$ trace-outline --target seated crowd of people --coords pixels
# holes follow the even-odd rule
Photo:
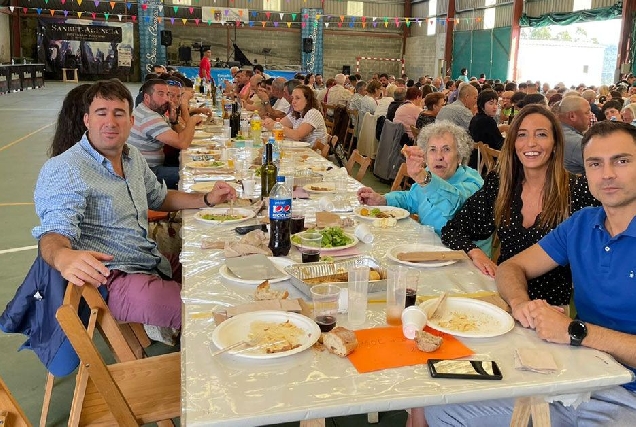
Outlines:
[[[608,352],[634,371],[636,360],[630,344],[636,343],[633,311],[628,304],[636,294],[632,285],[636,205],[636,89],[633,75],[613,86],[565,88],[532,82],[518,83],[469,78],[464,72],[459,80],[423,77],[416,82],[405,76],[374,75],[366,82],[358,75],[337,74],[323,83],[321,75],[298,76],[294,79],[270,78],[261,69],[233,71],[234,82],[225,82],[225,95],[241,100],[243,108],[260,113],[267,130],[280,121],[286,138],[314,143],[327,136],[323,104],[357,110],[361,114],[383,115],[387,120],[403,125],[408,138],[403,149],[411,188],[382,195],[367,187],[359,188],[357,196],[362,204],[398,206],[418,216],[421,224],[432,226],[447,247],[464,251],[483,274],[494,277],[500,293],[510,306],[513,315],[523,326],[533,328],[542,339],[557,343],[587,346]],[[221,182],[205,196],[176,191],[179,166],[170,162],[165,146],[180,150],[190,146],[195,127],[210,110],[189,108],[194,93],[192,81],[175,72],[150,75],[141,87],[136,107],[128,89],[117,80],[81,85],[69,92],[63,104],[48,162],[42,167],[35,191],[35,205],[41,224],[32,231],[40,243],[41,256],[73,285],[107,285],[110,307],[117,319],[177,328],[182,325],[178,260],[160,253],[148,234],[147,209],[166,211],[211,206],[236,197],[235,189]],[[587,417],[597,424],[636,425],[636,381],[623,386],[593,393],[590,400],[573,409],[558,403],[551,404],[552,418],[564,426],[577,417]],[[512,411],[512,400],[411,409],[410,426],[433,425],[508,425]],[[474,142],[482,142],[499,151],[496,167],[483,176],[475,169]],[[570,328],[578,321],[586,333],[575,337]],[[573,296],[578,318],[569,319],[569,304]],[[498,252],[493,254],[493,240],[498,241]]]

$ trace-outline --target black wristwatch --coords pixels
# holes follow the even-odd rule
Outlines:
[[[209,202],[207,196],[208,198],[208,193],[205,193],[203,197],[203,200],[206,206],[210,207],[214,207],[215,206],[214,204]]]
[[[588,332],[587,327],[582,321],[578,320],[574,320],[569,324],[568,331],[570,338],[570,346],[581,346],[583,340],[587,335]]]

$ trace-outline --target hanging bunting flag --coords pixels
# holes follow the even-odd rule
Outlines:
[[[249,26],[252,27],[253,27],[254,23],[253,21],[249,21]]]
[[[340,21],[343,22],[344,22],[344,16],[342,15],[340,15]]]
[[[174,13],[177,13],[178,9],[178,6],[173,6],[173,9]]]
[[[329,27],[329,23],[327,22],[325,22],[325,27],[328,28]]]
[[[170,18],[171,24],[172,25],[174,25],[175,18],[173,17]]]
[[[224,11],[225,16],[228,16],[229,15],[229,11],[230,10],[226,9]]]
[[[269,18],[270,20],[271,13],[272,12],[266,12],[265,14],[268,20]]]
[[[349,22],[349,27],[352,28],[354,27],[354,22],[353,20]]]
[[[409,18],[405,18],[405,21],[408,26],[410,23],[410,19]]]
[[[77,14],[78,18],[82,18],[81,17],[83,13],[84,12],[79,11],[81,12],[77,12]]]
[[[105,20],[108,21],[109,17],[109,13],[104,13]]]
[[[456,24],[459,25],[459,18],[456,18],[455,21]]]
[[[261,21],[263,29],[266,25],[266,21]]]
[[[342,22],[338,22],[337,24],[340,29],[342,26]]]
[[[291,16],[292,16],[292,20],[295,21],[297,16],[297,15],[296,13],[292,13]]]
[[[109,3],[111,7],[111,9],[114,9],[116,2],[112,1]]]
[[[159,5],[158,8],[159,12],[162,13],[163,11],[163,5]]]
[[[399,22],[400,24],[399,18],[395,17],[394,20],[396,27],[399,27]]]
[[[9,6],[9,9],[12,14],[14,10],[14,6]]]
[[[317,28],[319,24],[317,21],[314,21],[314,28]]]
[[[476,22],[481,22],[481,17],[477,17],[476,20]]]
[[[377,18],[378,17],[372,17],[372,21],[375,22]]]
[[[198,27],[200,20],[199,18],[195,18],[195,22]]]
[[[61,3],[64,5],[66,2],[66,0],[61,0]]]
[[[301,27],[304,28],[306,27],[306,22],[302,21],[304,22],[301,22]]]
[[[149,24],[150,22],[150,16],[146,15],[145,17],[144,15],[144,19],[145,23]]]
[[[304,19],[308,19],[308,14],[305,14],[303,15]]]
[[[208,20],[207,22],[208,26],[211,25],[211,20]]]
[[[98,7],[100,2],[99,0],[94,0],[94,3],[95,7]]]
[[[363,21],[362,26],[363,29],[366,28],[366,22],[364,22]]]
[[[45,4],[49,5],[48,4],[48,1],[50,0],[45,0]]]
[[[237,21],[239,20],[235,21],[235,25],[236,27],[240,27],[241,25],[241,21]]]
[[[28,10],[29,9],[25,7],[22,9],[24,14],[26,14]]]
[[[388,28],[388,21],[385,21],[384,24],[385,28]]]
[[[284,13],[282,13],[278,14],[280,15],[280,20],[283,20],[284,16]]]
[[[123,16],[124,15],[118,14],[117,14],[118,19],[121,23]]]
[[[238,9],[238,13],[241,18],[243,14],[243,9]]]
[[[54,16],[55,12],[55,10],[50,10],[51,17],[52,16]]]
[[[274,21],[274,27],[278,27],[278,22],[276,21]]]
[[[194,9],[195,8],[191,7],[188,9],[191,15],[193,14]]]
[[[256,11],[252,11],[251,14],[252,17],[256,17],[257,16],[257,12]]]
[[[81,5],[83,0],[77,0],[78,5],[82,6]]]
[[[36,10],[39,16],[41,14],[42,10],[42,8],[36,8]]]
[[[292,22],[287,22],[287,27],[290,28],[291,28]]]
[[[93,20],[97,19],[96,18],[96,14],[97,13],[93,12],[91,14]]]
[[[67,17],[69,12],[66,10],[63,11],[65,17]]]
[[[366,21],[366,17],[364,16],[362,16],[361,19],[364,24]]]
[[[136,15],[132,15],[131,18],[133,22],[136,22],[137,17]]]
[[[374,28],[376,28],[378,23],[376,22],[374,22],[372,23]]]
[[[188,20],[186,18],[182,18],[181,20],[183,25],[187,25],[186,24]]]
[[[142,10],[145,11],[146,11],[148,7],[149,6],[145,3],[141,5]]]
[[[157,22],[160,24],[162,22],[163,18],[162,16],[157,16]]]
[[[131,9],[132,3],[130,2],[126,2],[126,7],[129,11]],[[79,0],[78,1],[79,3]]]
[[[320,14],[316,14],[315,19],[318,20],[322,17],[321,16]]]

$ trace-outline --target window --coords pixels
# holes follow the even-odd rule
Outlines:
[[[363,7],[364,3],[360,1],[348,1],[347,4],[347,15],[352,16],[363,16]]]
[[[267,11],[281,11],[281,7],[280,2],[282,0],[263,0],[263,9]]]
[[[491,29],[495,27],[496,8],[491,6],[496,6],[496,0],[485,0],[485,4],[486,8],[484,11],[483,22],[483,29]]]
[[[573,3],[573,7],[572,11],[576,11],[583,10],[591,9],[591,0],[574,0]]]
[[[428,17],[435,17],[437,14],[437,0],[429,0],[429,4]]]
[[[436,18],[429,18],[426,23],[427,25],[427,35],[430,36],[434,35],[436,34],[437,20]]]
[[[183,5],[190,5],[192,4],[191,0],[181,0],[180,4]]]

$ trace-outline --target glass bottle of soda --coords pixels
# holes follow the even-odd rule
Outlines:
[[[273,146],[270,142],[265,145],[265,158],[263,163],[261,167],[261,199],[264,199],[270,196],[270,193],[276,183],[277,175],[277,167],[273,164],[272,157],[272,152]]]
[[[240,127],[240,114],[238,110],[238,103],[236,102],[232,104],[232,111],[229,118],[230,121],[231,135],[232,138],[236,138],[238,134]]]
[[[276,185],[272,188],[269,198],[269,209],[270,231],[269,249],[275,257],[288,255],[291,246],[290,224],[291,222],[291,194],[285,185],[285,176],[278,176]]]

